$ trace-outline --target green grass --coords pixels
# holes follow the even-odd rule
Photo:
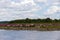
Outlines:
[[[33,27],[2,27],[4,26],[0,27],[0,29],[11,30],[39,30],[44,31],[42,30],[46,31],[44,30],[49,31],[50,30],[51,31],[56,30],[60,30],[60,26],[56,26],[58,27],[54,26],[44,27],[45,26]]]

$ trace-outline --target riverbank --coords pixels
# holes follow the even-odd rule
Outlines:
[[[60,27],[52,27],[48,26],[50,27],[0,27],[0,29],[9,30],[31,30],[42,31],[60,31]]]
[[[11,30],[32,30],[45,31],[58,31],[56,30],[60,31],[60,23],[36,23],[38,24],[34,23],[36,24],[32,23],[30,24],[0,24],[0,29]]]

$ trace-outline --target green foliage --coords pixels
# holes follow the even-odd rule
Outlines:
[[[20,19],[11,21],[8,23],[54,23],[59,22],[60,24],[60,20],[55,19],[53,20],[49,18],[43,19],[31,19],[27,18],[25,19]]]

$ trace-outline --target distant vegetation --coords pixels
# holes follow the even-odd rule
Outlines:
[[[31,19],[28,18],[24,19],[20,19],[8,21],[4,21],[0,22],[0,29],[6,29],[10,30],[8,29],[13,30],[43,30],[41,31],[45,30],[43,31],[47,30],[46,31],[52,30],[50,31],[55,30],[60,30],[60,19],[54,19],[54,20],[49,18],[43,19]]]
[[[43,19],[31,19],[27,18],[25,19],[20,19],[11,21],[8,23],[60,23],[60,19],[55,19],[53,20],[49,18]]]

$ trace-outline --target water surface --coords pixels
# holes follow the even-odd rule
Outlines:
[[[60,31],[31,31],[23,30],[19,31],[7,30],[0,30],[0,40],[60,40]]]

